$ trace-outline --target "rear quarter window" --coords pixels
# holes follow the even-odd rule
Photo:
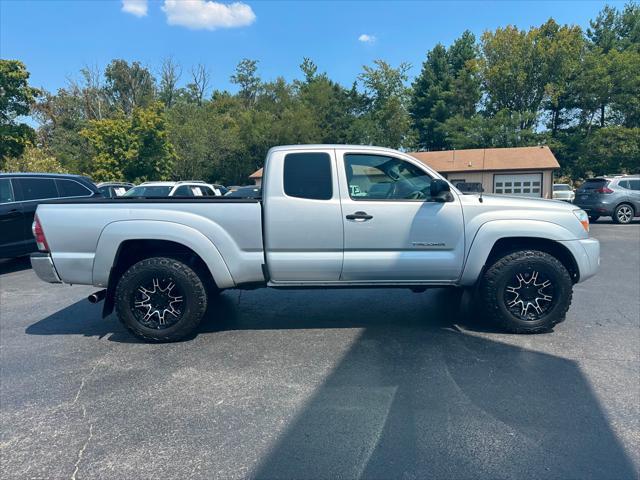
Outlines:
[[[331,199],[333,195],[331,161],[330,156],[326,153],[304,152],[306,153],[291,153],[286,155],[284,161],[284,190],[285,194],[291,197],[303,198],[317,200],[327,200]]]
[[[73,180],[61,179],[56,179],[55,183],[56,182],[60,196],[63,197],[73,197],[90,196],[94,193],[90,189]]]

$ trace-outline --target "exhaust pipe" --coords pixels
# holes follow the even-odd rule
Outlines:
[[[106,289],[105,289],[98,291],[88,296],[88,301],[93,304],[97,303],[101,301],[105,298],[106,294]]]

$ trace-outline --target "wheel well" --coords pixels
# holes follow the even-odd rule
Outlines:
[[[571,276],[573,283],[579,282],[579,269],[573,256],[569,250],[560,243],[549,239],[529,237],[509,237],[499,239],[493,246],[485,264],[483,270],[494,263],[498,259],[514,251],[526,249],[533,249],[547,253],[558,259],[565,267]]]
[[[626,205],[630,207],[634,213],[634,217],[637,212],[633,204],[629,202],[625,201],[621,202],[614,208],[614,210],[623,205]]]
[[[109,276],[108,286],[103,309],[103,318],[113,312],[113,302],[117,281],[127,269],[136,263],[147,258],[158,257],[167,257],[179,260],[189,266],[197,273],[208,288],[217,289],[214,279],[207,265],[198,254],[188,247],[174,241],[139,239],[137,240],[127,240],[121,243],[117,251]]]

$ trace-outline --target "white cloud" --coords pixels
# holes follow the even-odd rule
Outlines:
[[[122,11],[129,13],[138,17],[142,17],[147,15],[148,7],[148,0],[122,0]]]
[[[229,4],[225,4],[214,1],[198,0],[165,0],[162,8],[166,15],[168,24],[182,26],[192,29],[203,29],[214,30],[218,28],[230,28],[250,25],[255,21],[256,17],[252,9],[249,5],[240,2],[236,2]]]
[[[365,43],[373,43],[376,41],[376,37],[372,35],[366,34],[361,34],[358,38],[359,41]]]

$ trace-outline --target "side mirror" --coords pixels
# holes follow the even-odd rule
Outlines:
[[[450,192],[450,188],[449,184],[445,181],[441,179],[433,179],[430,185],[430,194],[433,201],[442,202],[448,202],[454,200]]]

